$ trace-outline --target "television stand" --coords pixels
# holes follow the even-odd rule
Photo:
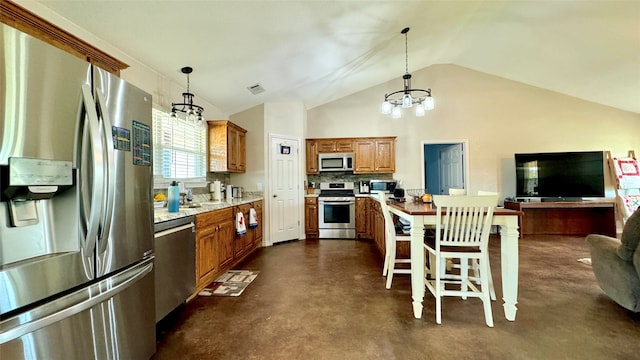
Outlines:
[[[616,237],[615,200],[607,200],[579,201],[559,201],[519,202],[505,201],[503,207],[523,212],[520,222],[520,233],[524,235],[545,234],[582,236],[594,233]]]
[[[580,197],[544,197],[539,200],[542,202],[579,202],[584,200]]]

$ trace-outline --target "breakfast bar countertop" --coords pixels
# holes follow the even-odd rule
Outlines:
[[[227,208],[256,201],[262,200],[264,199],[262,195],[254,195],[246,192],[242,198],[236,198],[228,202],[226,200],[218,201],[212,201],[208,199],[209,195],[195,195],[193,204],[197,207],[181,206],[178,212],[174,213],[169,213],[167,207],[157,208],[154,209],[154,223],[157,223],[170,220],[216,210]]]

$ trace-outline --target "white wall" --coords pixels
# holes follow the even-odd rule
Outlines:
[[[106,42],[59,15],[40,3],[34,1],[14,0],[15,3],[70,33],[131,66],[121,71],[121,78],[151,94],[153,98],[154,107],[164,110],[169,112],[172,102],[182,102],[182,94],[186,89],[186,74],[183,83],[177,83],[144,64],[129,56],[113,45]],[[195,95],[194,102],[205,108],[203,115],[205,119],[227,119],[229,115],[223,112],[218,108],[204,99],[198,96],[197,92],[193,91]],[[181,74],[179,68],[175,72]],[[192,76],[197,76],[195,70]]]
[[[298,216],[300,220],[300,225],[298,238],[304,239],[304,190],[302,184],[305,177],[304,134],[304,125],[306,121],[306,107],[300,102],[283,102],[281,103],[265,103],[265,149],[264,153],[266,170],[265,171],[265,183],[268,184],[271,174],[268,167],[269,159],[270,136],[275,135],[300,139],[299,166],[298,180],[300,184],[299,199]],[[268,187],[266,187],[265,198],[268,205],[271,194]],[[269,238],[265,244],[272,244]]]
[[[436,108],[421,119],[408,112],[403,118],[395,120],[380,114],[379,109],[385,93],[402,89],[401,78],[351,95],[308,111],[307,137],[397,136],[395,178],[403,180],[405,188],[421,187],[421,166],[422,142],[469,140],[469,173],[467,177],[470,194],[481,189],[502,191],[502,197],[515,195],[515,174],[513,154],[519,152],[610,150],[614,156],[624,156],[629,149],[640,149],[640,114],[623,111],[454,65],[435,65],[413,73],[412,86],[416,88],[432,88]]]
[[[231,174],[231,182],[235,185],[241,186],[250,191],[263,191],[265,200],[263,218],[264,227],[263,236],[263,244],[271,245],[269,221],[270,222],[269,212],[271,193],[269,186],[269,163],[270,135],[299,138],[301,147],[298,178],[301,184],[305,176],[304,149],[304,126],[306,122],[306,110],[303,104],[299,102],[284,102],[282,103],[266,103],[238,113],[231,115],[229,120],[247,130],[247,172],[243,174]],[[303,190],[301,185],[300,190],[300,200],[299,215],[303,225]],[[299,238],[304,238],[304,230],[301,226]],[[261,190],[258,184],[262,185]]]
[[[264,152],[267,148],[264,136],[265,121],[264,120],[264,105],[259,105],[254,107],[230,116],[229,120],[241,127],[247,130],[246,139],[246,162],[247,168],[246,173],[242,174],[231,174],[231,183],[237,186],[241,186],[247,191],[264,191],[265,177],[265,165]]]

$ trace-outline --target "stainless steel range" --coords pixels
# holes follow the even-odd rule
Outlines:
[[[345,239],[355,239],[355,205],[354,182],[328,182],[320,184],[319,205],[319,238]]]

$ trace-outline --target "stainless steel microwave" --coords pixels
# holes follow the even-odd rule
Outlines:
[[[378,193],[383,192],[389,194],[393,194],[396,188],[397,184],[397,180],[370,180],[369,185],[369,189],[370,193]]]
[[[319,171],[323,172],[328,171],[353,171],[353,153],[323,153],[319,155]]]

